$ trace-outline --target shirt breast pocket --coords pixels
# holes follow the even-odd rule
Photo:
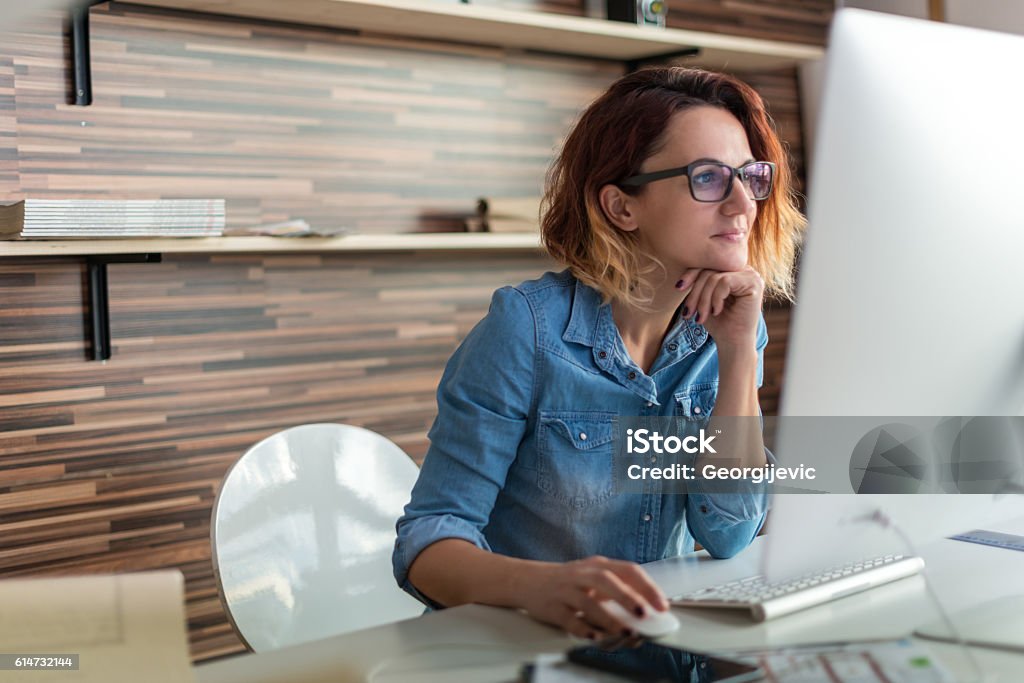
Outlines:
[[[693,385],[684,390],[675,393],[675,415],[702,424],[706,424],[713,410],[717,396],[718,383],[712,383]]]
[[[613,494],[612,459],[613,432],[616,413],[591,411],[540,411],[538,437],[538,487],[545,493],[574,509],[580,509],[608,500]]]

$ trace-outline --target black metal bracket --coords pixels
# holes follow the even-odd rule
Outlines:
[[[70,43],[72,62],[74,92],[72,99],[73,104],[81,106],[89,106],[92,102],[91,63],[89,25],[89,10],[94,5],[99,4],[105,0],[82,0],[74,5],[70,11]]]
[[[107,278],[107,265],[111,263],[159,263],[163,256],[158,253],[99,255],[87,257],[88,289],[93,360],[108,360],[111,356],[111,348],[108,283]]]
[[[701,48],[687,48],[652,56],[626,61],[626,73],[632,73],[649,64],[684,57],[692,57],[697,56],[701,53]]]

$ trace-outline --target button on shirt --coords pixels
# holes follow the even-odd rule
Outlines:
[[[428,435],[431,444],[404,514],[398,522],[393,564],[398,585],[433,607],[408,581],[408,569],[422,549],[442,539],[457,538],[506,556],[551,561],[569,561],[597,554],[644,563],[693,551],[695,539],[715,557],[731,557],[749,544],[761,527],[767,507],[764,486],[729,495],[660,493],[660,482],[652,482],[643,494],[614,494],[612,478],[613,427],[616,416],[683,416],[694,420],[709,419],[719,386],[716,346],[702,326],[677,316],[649,373],[645,373],[630,357],[613,320],[610,306],[602,304],[600,294],[565,271],[495,291],[488,313],[449,359],[437,391],[438,415]],[[761,386],[763,351],[768,339],[763,317],[758,323],[757,385]]]

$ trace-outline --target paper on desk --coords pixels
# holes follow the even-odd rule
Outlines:
[[[0,580],[0,653],[31,655],[79,655],[79,670],[0,670],[0,681],[22,682],[57,681],[64,683],[194,683],[185,627],[183,578],[180,572],[173,570],[129,574]]]
[[[749,652],[737,653],[736,658],[760,665],[767,672],[767,680],[773,683],[817,683],[821,681],[832,681],[839,683],[954,683],[951,674],[922,647],[907,638],[902,640],[801,647],[755,653]]]

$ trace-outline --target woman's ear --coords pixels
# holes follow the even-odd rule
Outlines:
[[[614,184],[607,184],[599,190],[599,200],[601,208],[610,222],[623,231],[630,232],[637,230],[639,226],[635,198],[627,194]]]

